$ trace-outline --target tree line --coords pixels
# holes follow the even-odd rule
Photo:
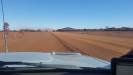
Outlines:
[[[71,30],[67,29],[69,30],[64,29],[66,30],[62,29],[59,29],[56,31],[133,31],[133,28],[127,27],[118,27],[120,28],[112,27],[104,27],[106,28],[93,29],[85,29],[87,28],[81,29],[72,29],[71,27]]]

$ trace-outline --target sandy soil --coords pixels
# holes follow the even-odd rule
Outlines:
[[[121,56],[122,55],[126,53],[131,49],[133,48],[133,38],[132,40],[133,35],[132,32],[124,32],[126,33],[120,32],[119,33],[113,32],[77,32],[26,32],[22,33],[16,32],[10,32],[8,36],[8,41],[9,51],[13,51],[11,52],[18,51],[36,51],[47,52],[56,51],[60,51],[64,52],[69,51],[80,52],[80,53],[92,56],[102,59],[109,60],[113,57]],[[3,41],[2,32],[0,32],[0,51],[3,52],[4,50]]]
[[[80,33],[81,34],[77,33],[79,34],[75,33],[68,33],[62,32],[64,33],[60,32],[61,33],[57,32],[59,33],[53,33],[55,34],[61,39],[65,41],[67,46],[68,44],[69,46],[70,47],[74,49],[72,50],[78,51],[84,54],[85,54],[99,58],[107,60],[109,60],[113,57],[121,56],[122,55],[126,53],[131,49],[133,48],[133,39],[128,37],[121,37],[123,38],[116,36],[111,36],[101,35],[103,36],[97,35],[82,34]]]
[[[9,51],[68,51],[68,49],[63,46],[58,40],[58,39],[55,38],[51,33],[43,32],[26,32],[23,34],[22,34],[18,32],[11,32],[10,34],[9,32],[8,41]],[[2,42],[3,44],[3,41],[1,40],[0,42],[1,42],[0,46],[0,50],[2,51],[4,50]],[[1,38],[2,40],[2,35],[1,36],[0,40]]]

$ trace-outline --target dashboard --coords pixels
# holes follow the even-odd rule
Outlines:
[[[76,73],[64,72],[54,72],[52,73],[15,73],[3,74],[1,75],[109,75],[111,74],[98,73],[78,73],[74,72]]]
[[[111,74],[110,70],[105,69],[107,70],[103,69],[93,69],[79,70],[69,70],[63,69],[65,70],[61,69],[56,69],[54,70],[37,70],[39,71],[35,70],[29,71],[30,70],[26,71],[1,71],[0,74],[5,75],[111,75]]]

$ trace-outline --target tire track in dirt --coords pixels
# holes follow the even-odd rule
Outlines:
[[[50,34],[58,40],[65,48],[72,52],[75,51],[67,45],[65,45],[67,44],[63,41],[53,33],[51,31]]]
[[[126,50],[129,50],[131,48],[127,48],[119,45],[112,44],[98,40],[92,39],[78,38],[80,39],[75,39],[75,40],[79,41],[83,41],[89,44],[90,45],[94,46],[100,49],[106,50],[116,51],[118,53],[122,53]],[[73,39],[74,40],[74,38],[70,38]],[[114,49],[115,49],[116,50],[114,50]]]
[[[78,51],[83,54],[85,54],[99,58],[107,60],[109,60],[113,57],[116,56],[120,56],[125,53],[124,52],[126,53],[126,51],[122,52],[118,50],[120,49],[118,48],[122,49],[121,48],[116,46],[115,45],[111,45],[106,43],[101,42],[103,43],[99,42],[101,41],[90,40],[92,39],[87,39],[86,40],[87,36],[82,36],[84,35],[80,36],[77,34],[77,36],[74,34],[62,32],[56,32],[55,34],[59,37],[64,41],[65,41],[70,45],[76,49]]]
[[[97,37],[89,37],[92,35],[88,36],[90,35],[85,36],[87,35],[82,35],[81,37],[81,34],[79,35],[76,34],[76,35],[73,33],[65,33],[67,37],[68,36],[72,36],[68,38],[75,39],[72,37],[76,36],[74,37],[79,37],[75,40],[82,40],[89,43],[90,44],[94,45],[95,47],[99,47],[100,49],[100,47],[105,50],[111,50],[116,51],[122,53],[130,50],[133,46],[131,47],[130,45],[124,44],[118,41],[111,41],[111,39],[109,40],[104,40],[105,37],[102,38],[104,39],[100,39]],[[112,42],[113,42],[113,43],[112,44]],[[118,43],[119,43],[119,44],[118,45]],[[123,47],[123,45],[124,45],[124,46]]]
[[[112,41],[99,38],[98,40],[98,38],[99,36],[88,35],[86,36],[88,37],[81,37],[81,39],[91,40],[97,42],[104,43],[105,44],[114,45],[118,47],[121,47],[126,49],[130,49],[132,46],[131,45],[127,45],[119,42],[116,42]],[[85,36],[87,35],[86,34],[84,34]]]
[[[69,44],[56,35],[57,34],[51,33],[51,35],[53,35],[64,47],[68,49],[68,51],[73,52],[80,52],[80,53],[88,55],[87,53],[76,47],[72,47],[74,46],[70,45],[70,42]]]
[[[122,38],[123,39],[123,41],[119,41],[119,40],[112,40],[111,39],[109,40],[107,36],[102,36],[102,37],[101,36],[100,37],[99,36],[88,35],[87,38],[84,39],[91,39],[91,40],[94,40],[99,42],[106,43],[106,44],[111,44],[111,45],[119,46],[119,47],[123,47],[123,48],[130,48],[133,47],[132,45],[133,44],[133,42],[132,42],[133,40],[130,39],[127,39],[127,38]],[[124,41],[126,39],[127,41]],[[121,39],[121,38],[118,38]],[[130,42],[129,41],[130,40]],[[111,38],[111,37],[110,37]],[[113,38],[113,37],[112,37]],[[98,39],[99,38],[99,39]],[[117,41],[117,42],[116,42]],[[127,42],[128,41],[128,42]]]

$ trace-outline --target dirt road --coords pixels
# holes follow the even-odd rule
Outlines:
[[[113,36],[101,35],[102,36],[95,34],[96,35],[79,33],[63,32],[26,32],[22,33],[16,32],[10,32],[8,36],[8,39],[9,51],[15,51],[20,52],[25,51],[29,52],[30,51],[39,51],[43,52],[60,51],[64,52],[68,51],[75,52],[75,51],[84,54],[96,57],[102,59],[109,60],[113,57],[118,56],[120,56],[126,53],[131,49],[133,48],[133,39],[130,37],[131,38],[118,36],[117,37],[112,35]],[[0,51],[3,52],[4,50],[2,33],[0,33]]]
[[[124,38],[112,36],[103,36],[95,35],[81,34],[71,33],[59,32],[57,33],[53,33],[57,36],[62,40],[66,42],[66,46],[67,45],[72,48],[72,49],[81,53],[86,54],[92,56],[93,56],[107,60],[109,60],[113,57],[116,56],[120,56],[126,53],[131,49],[133,48],[133,39],[131,38]]]

